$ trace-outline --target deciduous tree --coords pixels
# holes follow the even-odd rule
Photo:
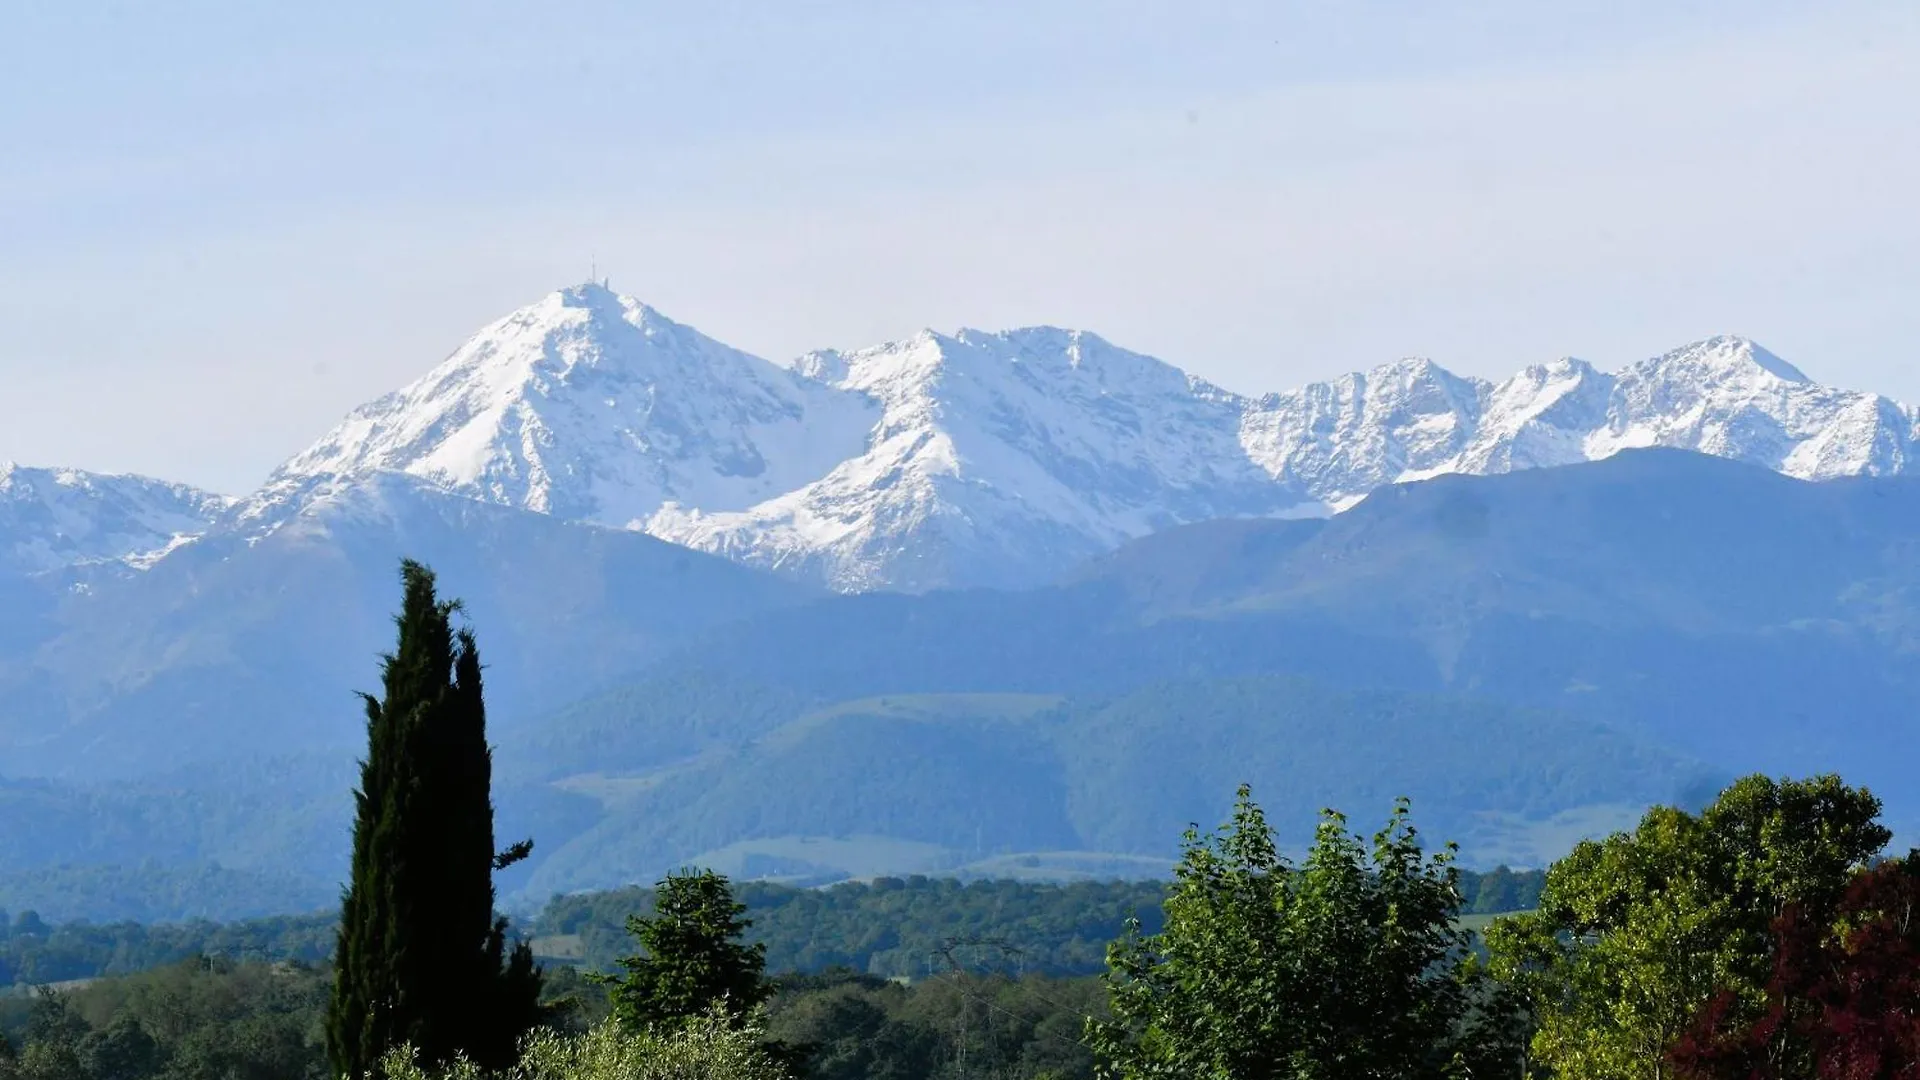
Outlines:
[[[1633,832],[1579,845],[1550,869],[1538,912],[1497,923],[1487,936],[1495,973],[1524,994],[1538,1029],[1531,1040],[1532,1056],[1564,1080],[1656,1080],[1673,1075],[1668,1051],[1716,995],[1730,1018],[1750,1018],[1762,1007],[1773,956],[1771,922],[1792,907],[1817,920],[1829,917],[1854,871],[1886,844],[1890,834],[1878,823],[1879,801],[1863,789],[1849,788],[1834,776],[1783,782],[1755,775],[1736,782],[1699,816],[1669,807],[1650,809]]]
[[[1336,812],[1326,812],[1306,860],[1297,867],[1281,856],[1265,816],[1243,786],[1230,823],[1210,836],[1188,831],[1161,934],[1131,934],[1110,949],[1107,981],[1113,1020],[1089,1022],[1088,1035],[1101,1062],[1099,1075],[1110,1080],[1408,1080],[1446,1075],[1455,1055],[1454,1039],[1465,1004],[1459,977],[1469,939],[1454,923],[1461,904],[1450,850],[1428,856],[1419,843],[1404,799],[1368,846]]]
[[[1744,1017],[1735,994],[1719,993],[1670,1054],[1678,1074],[1697,1080],[1785,1080],[1812,1076],[1825,1080],[1920,1080],[1920,852],[1858,873],[1830,918],[1811,916],[1800,906],[1790,907],[1775,923],[1774,968],[1759,1015]]]

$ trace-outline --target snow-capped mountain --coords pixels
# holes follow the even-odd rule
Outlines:
[[[1717,336],[1608,374],[1572,357],[1531,367],[1498,384],[1455,375],[1426,360],[1410,360],[1258,401],[1247,410],[1245,447],[1277,480],[1302,484],[1314,497],[1337,508],[1352,504],[1378,486],[1446,473],[1484,474],[1601,459],[1624,449],[1656,446],[1685,449],[1748,462],[1803,479],[1895,474],[1911,468],[1919,454],[1920,414],[1880,396],[1816,385],[1792,365],[1744,338]]]
[[[876,413],[862,396],[845,393],[714,341],[633,300],[593,283],[557,292],[484,328],[419,381],[356,410],[324,438],[280,468],[246,510],[247,516],[274,515],[317,487],[386,470],[408,473],[475,498],[615,527],[639,527],[665,505],[682,504],[715,510],[741,509],[799,487],[861,450]]]
[[[648,524],[655,535],[760,565],[802,573],[848,590],[882,587],[916,589],[949,584],[1014,584],[1040,580],[1126,540],[1171,525],[1214,517],[1271,515],[1297,508],[1300,498],[1252,462],[1238,444],[1244,400],[1157,360],[1116,347],[1090,334],[1045,328],[994,334],[963,330],[953,337],[927,332],[908,340],[848,354],[813,353],[795,366],[826,384],[867,395],[883,410],[864,451],[807,485],[741,512],[666,509]]]
[[[1271,478],[1337,509],[1378,487],[1412,477],[1450,471],[1474,439],[1488,394],[1484,383],[1454,375],[1430,361],[1411,359],[1246,403],[1242,411],[1240,446]]]
[[[181,485],[130,475],[100,475],[72,469],[27,468],[0,461],[0,572],[36,573],[89,563],[121,561],[137,566],[206,531],[234,500]]]
[[[238,517],[271,524],[319,493],[394,470],[464,495],[600,525],[624,527],[846,590],[1030,584],[1121,542],[1171,525],[1214,517],[1321,514],[1347,507],[1382,485],[1452,472],[1493,473],[1597,459],[1630,447],[1667,446],[1736,458],[1806,479],[1903,472],[1918,458],[1916,412],[1880,396],[1818,386],[1791,365],[1742,338],[1713,338],[1608,374],[1574,358],[1529,368],[1498,384],[1456,375],[1427,360],[1408,360],[1260,399],[1242,397],[1084,332],[1049,329],[921,335],[860,351],[808,353],[785,368],[723,345],[597,283],[560,291],[483,329],[422,379],[361,409],[281,469]]]

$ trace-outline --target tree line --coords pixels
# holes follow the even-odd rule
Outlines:
[[[310,965],[326,964],[332,954],[338,921],[334,914],[277,916],[227,923],[205,921],[152,925],[133,922],[47,924],[35,911],[22,911],[0,927],[0,993],[9,987],[29,988],[35,985],[131,974],[203,957],[217,957],[240,961],[294,961]]]
[[[938,951],[950,938],[965,937],[995,942],[978,960],[992,970],[1062,976],[1095,974],[1104,968],[1106,947],[1135,916],[1150,931],[1159,929],[1165,880],[1056,883],[995,879],[966,881],[919,875],[807,888],[762,881],[739,882],[735,891],[753,919],[747,938],[766,945],[768,969],[802,975],[844,969],[885,977],[922,978],[938,970]],[[328,964],[338,929],[338,912],[263,917],[225,923],[202,920],[168,924],[74,921],[51,924],[32,910],[0,913],[0,989],[137,973],[199,957]],[[509,929],[531,938],[537,961],[609,971],[628,950],[625,917],[653,908],[653,888],[628,888],[555,897],[534,917]],[[1494,915],[1537,907],[1545,871],[1498,868],[1487,872],[1460,871],[1460,886],[1467,915]]]
[[[955,937],[993,942],[994,948],[977,957],[983,969],[1065,976],[1095,974],[1104,969],[1107,946],[1136,918],[1150,932],[1159,929],[1168,886],[1164,880],[1051,883],[1009,880],[964,880],[916,875],[803,889],[769,882],[741,882],[734,890],[753,918],[747,939],[766,945],[769,970],[801,974],[843,969],[884,977],[922,978],[940,970],[939,950]],[[537,954],[599,970],[611,969],[629,945],[624,922],[630,914],[653,909],[655,889],[632,888],[554,898],[530,927]],[[1459,871],[1464,915],[1493,915],[1533,909],[1545,882],[1545,871],[1499,868],[1487,872]]]
[[[406,564],[398,648],[384,661],[384,695],[366,700],[369,748],[357,797],[353,871],[337,932],[331,976],[298,966],[251,965],[224,974],[251,984],[194,1011],[191,993],[124,994],[120,1008],[100,1010],[95,987],[41,993],[31,1004],[20,1045],[0,1044],[0,1075],[9,1080],[129,1080],[149,1076],[319,1076],[430,1080],[635,1077],[757,1080],[998,1077],[1109,1080],[1527,1080],[1916,1080],[1920,1072],[1920,853],[1889,859],[1878,799],[1833,777],[1739,780],[1699,813],[1655,807],[1634,830],[1582,844],[1546,871],[1533,910],[1496,919],[1480,941],[1460,921],[1469,906],[1452,846],[1428,847],[1403,800],[1371,833],[1326,810],[1306,854],[1290,858],[1249,789],[1240,789],[1230,820],[1215,830],[1190,829],[1155,924],[1132,918],[1107,948],[1101,975],[1080,981],[1022,978],[978,955],[996,943],[956,936],[933,951],[942,963],[911,987],[852,971],[797,980],[771,978],[747,908],[725,877],[697,869],[671,874],[625,923],[631,950],[603,974],[539,969],[493,909],[492,873],[527,854],[528,842],[500,846],[493,835],[478,649],[423,566]],[[225,1060],[207,1046],[211,1030],[258,1051]],[[217,986],[220,973],[205,964],[170,976]],[[218,1002],[244,999],[255,1011],[221,1012]]]

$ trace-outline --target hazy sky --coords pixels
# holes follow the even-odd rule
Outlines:
[[[1050,323],[1088,328],[1242,391],[1274,390],[1415,353],[1488,377],[1571,352],[1611,368],[1718,331],[1753,336],[1821,380],[1920,398],[1920,4],[1887,3],[1507,2],[1013,2],[357,3],[294,4],[5,0],[0,6],[0,459],[149,473],[240,492],[361,402],[418,376],[481,324],[601,266],[614,285],[717,337],[777,360],[813,347],[866,345],[918,329]]]

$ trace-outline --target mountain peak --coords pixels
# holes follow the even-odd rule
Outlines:
[[[340,426],[282,467],[256,502],[255,515],[274,518],[333,479],[403,471],[465,495],[622,528],[643,522],[668,503],[733,510],[792,489],[858,449],[858,438],[806,431],[807,422],[850,409],[824,399],[845,396],[793,371],[731,348],[595,281],[564,288],[483,328],[426,375],[396,392],[355,410]]]
[[[1437,371],[1452,374],[1430,358],[1418,356],[1406,356],[1377,366],[1369,373],[1378,376],[1418,376],[1427,375]]]
[[[568,308],[583,308],[612,316],[631,320],[635,318],[662,317],[657,310],[633,297],[614,291],[605,281],[588,281],[558,290],[549,297],[558,299],[560,306]]]
[[[1648,367],[1694,374],[1711,374],[1736,377],[1760,374],[1794,384],[1811,384],[1812,380],[1792,364],[1746,338],[1730,335],[1718,335],[1676,349],[1646,362]]]
[[[1423,357],[1405,357],[1362,372],[1354,372],[1330,384],[1341,394],[1369,400],[1379,399],[1383,395],[1393,399],[1407,394],[1416,397],[1437,397],[1460,404],[1481,396],[1488,387],[1480,380],[1461,376],[1431,359]],[[1317,388],[1308,387],[1309,393]]]
[[[1540,365],[1531,365],[1527,370],[1557,376],[1565,375],[1583,377],[1594,374],[1598,371],[1590,361],[1572,355],[1566,355]]]

